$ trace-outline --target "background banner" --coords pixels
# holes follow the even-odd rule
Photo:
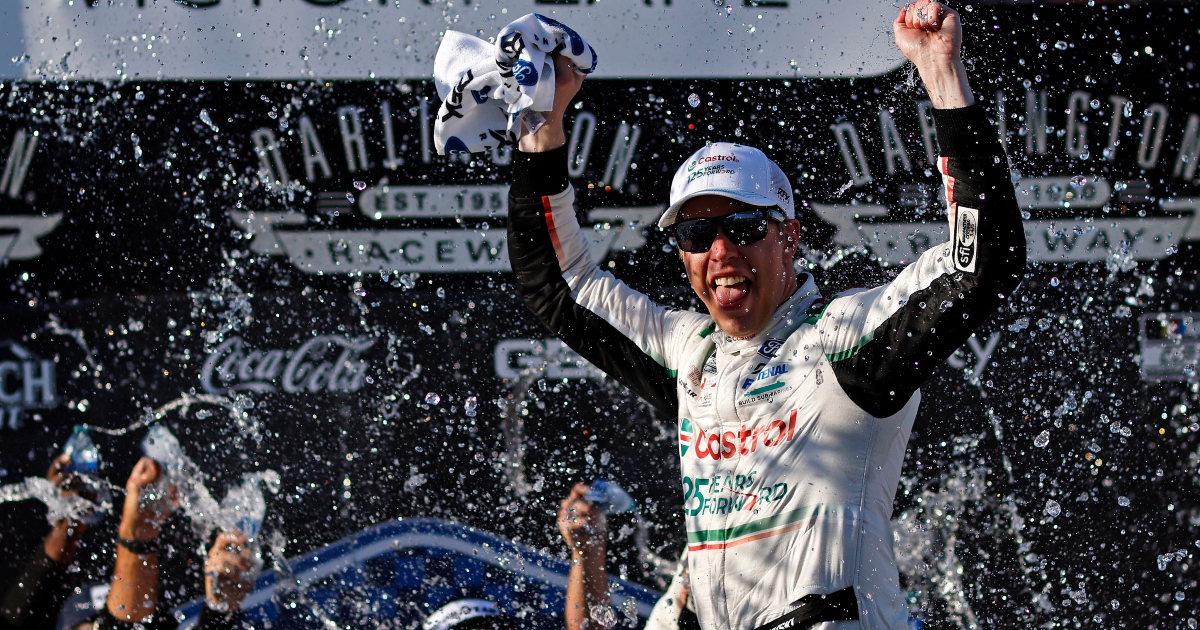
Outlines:
[[[283,535],[288,555],[301,554],[396,517],[453,519],[554,553],[562,549],[552,514],[573,483],[612,478],[634,494],[650,522],[650,547],[669,558],[683,546],[676,427],[545,333],[520,302],[510,281],[505,225],[511,148],[471,157],[440,157],[431,143],[436,94],[427,80],[438,38],[447,26],[488,37],[520,14],[542,10],[580,30],[601,56],[597,77],[586,81],[567,126],[571,178],[596,261],[658,301],[698,309],[668,235],[654,226],[676,166],[706,140],[734,140],[758,146],[776,159],[793,182],[804,232],[798,269],[813,273],[826,291],[884,281],[946,235],[929,104],[890,42],[891,4],[834,3],[817,11],[792,1],[724,4],[612,3],[511,6],[342,2],[89,3],[77,0],[9,11],[24,40],[0,92],[0,332],[1,484],[43,474],[76,423],[121,430],[175,402],[161,417],[220,494],[249,471],[272,467],[282,475],[281,491],[268,497],[268,528]],[[1001,627],[1090,619],[1139,624],[1152,615],[1174,615],[1184,624],[1197,594],[1191,557],[1199,523],[1195,348],[1200,194],[1200,101],[1194,48],[1200,20],[1187,4],[1009,6],[959,5],[967,24],[965,55],[976,96],[1000,124],[1024,216],[1031,266],[1022,287],[926,385],[895,508],[896,550],[914,610],[929,622]],[[0,505],[5,576],[44,535],[43,508],[29,502]],[[196,595],[201,580],[195,538],[177,526],[165,574],[172,606]],[[122,486],[145,430],[96,435],[108,480]],[[80,554],[80,583],[102,580],[110,568],[115,519],[108,519]],[[618,522],[610,571],[636,582],[658,586]]]

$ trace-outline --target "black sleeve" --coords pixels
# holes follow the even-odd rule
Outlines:
[[[16,630],[52,628],[67,593],[64,584],[67,565],[57,563],[44,554],[39,543],[38,550],[6,593],[0,603],[0,628],[10,628]]]
[[[965,342],[975,328],[999,307],[1024,276],[1026,257],[1025,235],[1006,158],[996,130],[979,104],[964,108],[932,111],[941,152],[938,167],[942,177],[952,218],[950,243],[925,253],[913,266],[926,265],[906,276],[907,268],[896,281],[906,286],[886,287],[899,305],[882,323],[865,331],[856,347],[829,354],[829,358],[839,382],[853,402],[879,418],[898,412],[940,363]],[[941,269],[935,274],[920,269]]]
[[[239,611],[228,614],[214,610],[207,605],[203,605],[201,611],[197,624],[192,630],[238,630],[243,628],[243,614]]]
[[[673,417],[677,412],[677,395],[674,372],[665,365],[662,357],[655,358],[622,333],[611,323],[573,298],[557,256],[550,223],[552,211],[550,198],[566,191],[569,185],[567,173],[567,149],[563,148],[543,153],[514,152],[514,172],[509,201],[508,242],[510,258],[518,290],[525,303],[550,332],[594,365],[623,384],[663,413]],[[645,296],[635,295],[648,308],[657,308]]]
[[[124,621],[120,620],[113,616],[106,606],[102,607],[95,619],[94,624],[94,630],[174,630],[178,627],[178,623],[167,610],[157,610],[150,620],[141,623]]]

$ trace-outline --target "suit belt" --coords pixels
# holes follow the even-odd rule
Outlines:
[[[796,608],[776,619],[758,627],[754,630],[802,630],[824,622],[846,621],[859,620],[859,612],[853,587],[848,587],[827,595],[813,594],[806,595],[792,604]]]

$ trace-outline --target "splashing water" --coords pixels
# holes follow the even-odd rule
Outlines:
[[[142,444],[143,454],[161,465],[160,478],[144,490],[142,500],[149,502],[165,502],[171,494],[172,487],[179,508],[192,522],[193,528],[201,538],[206,538],[218,525],[222,510],[205,485],[207,476],[184,452],[177,438],[162,425],[154,425],[149,431]]]
[[[85,423],[80,426],[90,431],[111,436],[123,436],[129,433],[151,425],[161,420],[173,411],[178,411],[181,416],[186,416],[193,405],[200,404],[218,405],[229,410],[231,419],[238,425],[254,434],[258,433],[258,424],[244,411],[252,406],[247,399],[240,398],[232,401],[222,396],[207,394],[195,394],[183,393],[180,397],[150,411],[140,419],[125,427],[111,428],[97,426]]]
[[[213,121],[210,115],[206,109],[202,109],[199,114],[199,119],[215,133],[219,133],[219,128]]]
[[[590,615],[591,619],[604,628],[611,628],[616,625],[617,621],[616,616],[611,606],[601,605],[590,606]]]
[[[94,503],[76,494],[64,495],[56,484],[42,477],[30,477],[21,482],[0,486],[0,503],[36,499],[47,506],[46,520],[52,526],[61,519],[87,520],[94,516],[110,512],[112,508],[111,494],[106,492],[100,495],[98,502]]]

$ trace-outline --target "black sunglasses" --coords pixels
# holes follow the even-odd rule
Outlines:
[[[691,253],[703,253],[709,251],[719,229],[724,231],[727,237],[739,246],[758,242],[768,235],[768,220],[784,223],[786,216],[778,207],[768,207],[745,210],[716,218],[700,218],[681,221],[675,224],[677,243],[681,250]]]

